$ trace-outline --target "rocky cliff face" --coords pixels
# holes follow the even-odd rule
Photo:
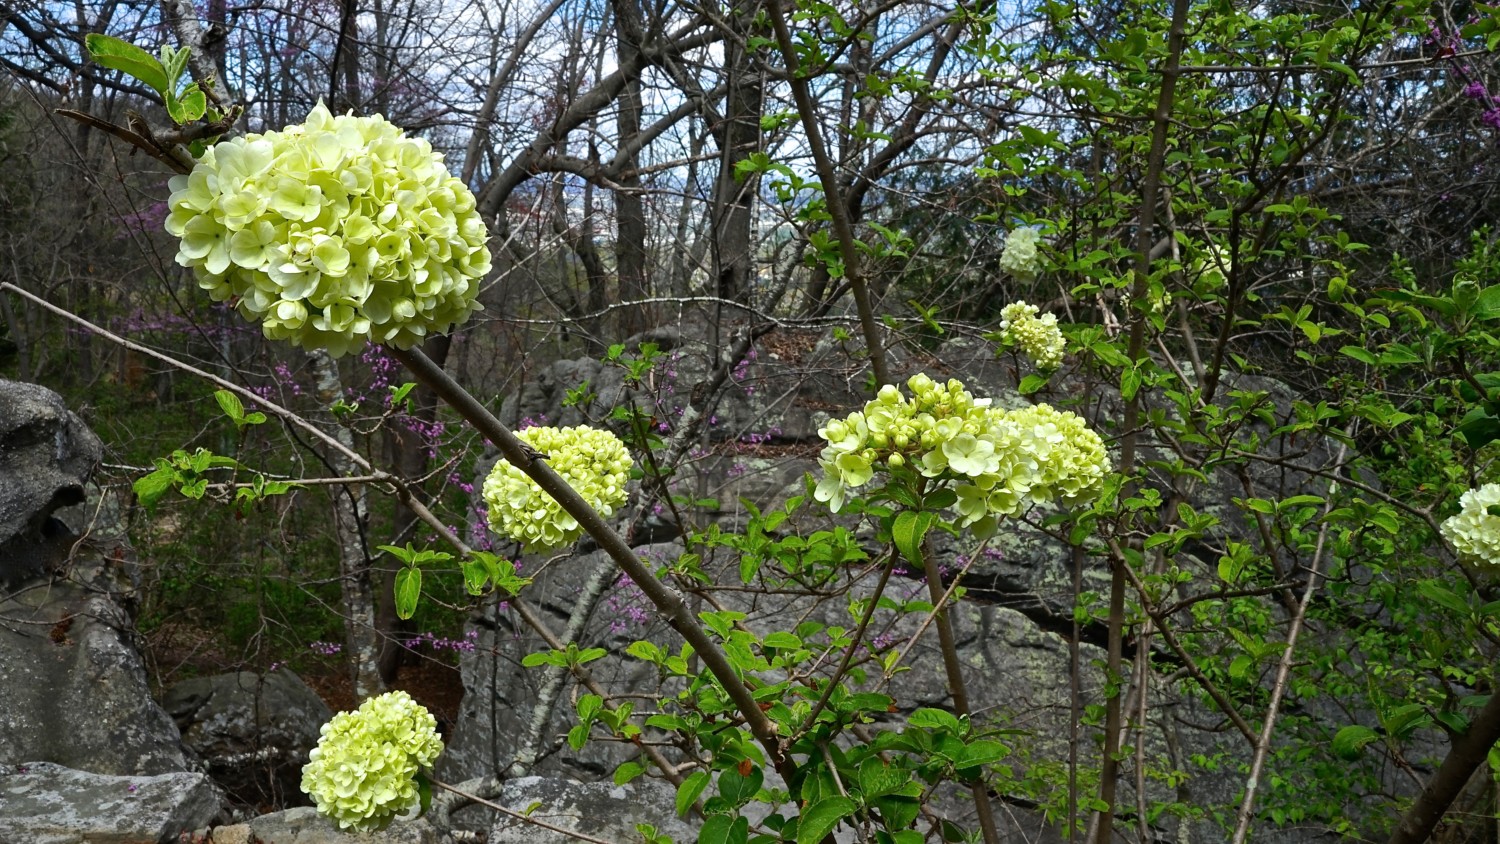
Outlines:
[[[208,824],[221,811],[221,796],[193,753],[183,746],[177,727],[152,697],[126,606],[132,598],[134,558],[118,519],[118,503],[88,483],[102,452],[100,441],[51,391],[32,385],[0,380],[0,632],[0,781],[0,840],[38,842],[161,840]]]

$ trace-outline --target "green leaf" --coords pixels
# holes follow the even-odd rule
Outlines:
[[[793,649],[802,647],[803,643],[801,639],[793,634],[785,631],[776,631],[766,635],[762,642],[762,648]]]
[[[719,794],[733,806],[737,808],[749,802],[759,791],[763,783],[763,774],[759,767],[752,766],[748,775],[742,775],[736,770],[727,770],[720,775],[718,786]]]
[[[1417,352],[1408,346],[1398,343],[1390,343],[1378,359],[1382,365],[1399,365],[1420,363],[1424,360]]]
[[[892,527],[892,537],[901,555],[917,566],[924,565],[921,546],[926,534],[936,518],[936,514],[928,511],[918,511],[904,510],[897,514]]]
[[[577,652],[575,665],[581,665],[606,657],[608,652],[603,648],[589,648]]]
[[[1394,535],[1400,532],[1399,523],[1394,514],[1384,510],[1377,510],[1370,513],[1368,517],[1369,522],[1375,525],[1390,534]]]
[[[1500,285],[1493,285],[1484,288],[1480,293],[1473,313],[1476,318],[1482,320],[1488,320],[1500,317]]]
[[[1449,589],[1433,581],[1428,580],[1419,582],[1417,586],[1419,594],[1436,604],[1464,615],[1467,615],[1473,610],[1467,601]]]
[[[630,644],[626,649],[626,654],[641,660],[659,664],[665,660],[665,654],[656,644],[642,640]]]
[[[1490,443],[1500,438],[1500,420],[1492,416],[1482,408],[1473,408],[1461,421],[1455,432],[1464,438],[1470,449],[1477,450]]]
[[[897,829],[905,827],[911,824],[919,813],[921,808],[920,801],[908,798],[890,796],[879,798],[874,802],[887,829]]]
[[[817,844],[845,818],[851,816],[858,808],[850,798],[838,795],[821,799],[804,810],[800,816],[797,831],[797,844]]]
[[[543,651],[531,653],[523,657],[522,662],[523,667],[528,668],[532,668],[544,665],[558,665],[560,661],[553,651]]]
[[[224,413],[238,424],[243,420],[245,415],[242,401],[232,392],[221,389],[213,393],[216,401]]]
[[[399,559],[404,563],[409,565],[413,563],[417,552],[409,544],[405,547],[401,547],[392,545],[381,545],[376,547],[381,550],[391,554]]]
[[[933,708],[921,708],[914,711],[909,718],[909,723],[913,727],[935,730],[947,730],[957,735],[963,732],[962,724],[957,717],[946,711]]]
[[[423,773],[419,769],[414,776],[414,782],[418,785],[419,805],[419,809],[418,816],[425,815],[430,809],[432,801],[432,784],[430,779]]]
[[[1217,568],[1218,575],[1226,584],[1233,585],[1238,583],[1248,565],[1249,560],[1240,555],[1226,555],[1220,557]]]
[[[489,582],[489,574],[485,566],[477,560],[464,560],[461,564],[461,568],[467,593],[474,596],[482,595],[484,586]]]
[[[1340,348],[1339,352],[1358,361],[1371,366],[1376,365],[1377,359],[1374,354],[1361,347],[1347,345]]]
[[[581,724],[575,726],[570,729],[567,735],[567,743],[571,749],[576,751],[581,749],[586,746],[589,737],[590,727],[585,725]]]
[[[192,83],[178,95],[166,97],[166,104],[169,115],[177,125],[184,125],[196,121],[203,116],[207,108],[206,97],[196,83]]]
[[[170,87],[165,69],[157,59],[136,45],[107,35],[92,33],[86,36],[86,46],[93,61],[101,66],[121,71],[140,81],[164,96]]]
[[[614,784],[618,786],[627,784],[644,773],[646,768],[638,762],[632,761],[628,761],[621,764],[614,773],[613,780]]]
[[[1004,758],[1010,754],[1010,749],[998,741],[988,740],[980,740],[967,745],[956,761],[955,767],[960,770],[992,763]]]
[[[603,699],[598,695],[588,694],[580,697],[577,706],[577,711],[580,721],[589,722],[595,719],[603,707]]]
[[[1365,746],[1377,740],[1380,736],[1373,729],[1359,725],[1350,725],[1339,730],[1332,741],[1332,750],[1338,757],[1347,761],[1354,761],[1360,757]]]
[[[1236,680],[1244,680],[1255,665],[1254,659],[1248,655],[1244,654],[1240,654],[1233,659],[1229,667],[1229,673],[1231,677]]]
[[[177,49],[170,45],[163,45],[160,50],[161,62],[166,75],[168,91],[175,90],[178,82],[186,68],[190,53],[190,48]]]
[[[1134,397],[1140,388],[1142,380],[1140,373],[1134,366],[1122,370],[1121,379],[1121,390],[1122,398],[1128,401]]]
[[[953,506],[957,501],[957,494],[952,488],[945,487],[932,491],[923,497],[923,509],[937,511]]]
[[[893,765],[877,756],[871,756],[862,761],[858,770],[858,783],[866,801],[894,793],[911,780],[911,772],[903,767]]]
[[[1018,388],[1021,395],[1031,395],[1041,390],[1048,383],[1049,377],[1037,374],[1028,374],[1022,378]]]
[[[1319,496],[1311,495],[1295,495],[1282,500],[1277,505],[1277,510],[1285,510],[1294,507],[1306,505],[1320,505],[1325,503],[1325,499]]]
[[[678,815],[684,818],[701,794],[710,782],[710,773],[700,770],[686,777],[678,788],[676,794],[675,807]]]
[[[397,572],[395,579],[396,612],[399,618],[403,620],[409,619],[414,615],[420,595],[422,575],[420,569],[415,567],[404,567]]]
[[[171,490],[176,476],[175,471],[169,467],[162,467],[134,482],[132,489],[142,506],[150,510]]]
[[[705,821],[697,839],[698,844],[745,844],[748,839],[748,819],[744,817],[735,817],[724,814],[714,814]]]

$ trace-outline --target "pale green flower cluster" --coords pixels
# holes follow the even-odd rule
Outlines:
[[[173,177],[166,230],[180,239],[177,263],[192,268],[199,283],[217,301],[233,300],[246,320],[259,321],[267,338],[288,340],[307,349],[324,348],[337,357],[372,341],[405,349],[468,319],[480,306],[476,300],[479,284],[491,267],[486,231],[470,189],[448,172],[427,141],[409,137],[382,117],[334,116],[320,103],[300,126],[228,140],[208,148],[189,175]]]
[[[1032,360],[1039,369],[1050,371],[1061,365],[1066,344],[1054,314],[1038,315],[1039,308],[1024,302],[1014,302],[1001,310],[1002,321],[1000,326],[1004,341],[1019,346]]]
[[[1474,565],[1500,567],[1500,515],[1490,515],[1489,508],[1500,504],[1500,484],[1490,483],[1464,493],[1460,499],[1461,511],[1443,522],[1440,527],[1441,533],[1454,547],[1462,559]]]
[[[420,769],[430,769],[443,749],[432,714],[402,691],[392,691],[367,700],[356,711],[339,713],[321,728],[322,736],[303,769],[302,790],[315,800],[317,811],[347,830],[370,831],[383,828],[398,815],[409,815],[420,806],[420,795],[414,778]]]
[[[626,488],[632,461],[623,443],[611,432],[583,426],[569,428],[533,427],[517,432],[520,438],[546,456],[546,463],[605,518],[610,516],[627,500]],[[583,533],[580,524],[533,480],[507,460],[500,459],[483,485],[482,495],[487,505],[490,526],[496,533],[520,541],[527,552],[542,552],[556,549],[576,541]]]
[[[984,537],[996,531],[999,517],[1014,515],[1034,502],[1059,501],[1069,507],[1092,499],[1111,466],[1102,440],[1077,415],[1042,404],[1009,411],[992,407],[989,399],[975,399],[957,379],[940,385],[922,373],[909,379],[910,399],[896,386],[888,385],[860,412],[830,422],[818,432],[828,442],[819,459],[824,474],[813,495],[837,513],[849,492],[870,483],[877,471],[911,471],[928,480],[929,491],[943,485],[957,494],[953,508],[959,524]]]
[[[1035,277],[1040,270],[1040,256],[1038,248],[1041,233],[1034,227],[1017,227],[1007,234],[999,262],[1002,269],[1018,280],[1027,280]]]

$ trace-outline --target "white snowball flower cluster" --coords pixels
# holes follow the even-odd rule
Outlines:
[[[957,496],[952,507],[961,526],[971,527],[980,538],[994,534],[1000,517],[1016,514],[1033,502],[1058,500],[1069,507],[1092,499],[1111,467],[1102,440],[1077,415],[1042,404],[1011,411],[991,407],[991,399],[975,399],[957,379],[941,385],[921,373],[907,381],[913,397],[907,399],[896,386],[887,385],[862,411],[830,422],[818,432],[828,442],[819,459],[824,474],[813,495],[837,513],[849,492],[870,482],[877,471],[914,472],[928,480],[927,489],[950,488]]]
[[[1017,227],[1007,234],[999,262],[1002,269],[1018,280],[1028,280],[1035,277],[1040,270],[1040,256],[1038,245],[1041,235],[1035,227]]]
[[[392,691],[367,700],[355,712],[341,712],[321,728],[322,736],[303,769],[302,790],[315,800],[317,811],[335,821],[341,829],[365,832],[382,829],[399,815],[408,815],[419,807],[420,797],[415,777],[419,770],[430,769],[443,749],[432,714],[402,691]]]
[[[189,175],[173,177],[166,230],[180,239],[177,263],[192,268],[199,283],[217,301],[233,300],[246,320],[259,321],[267,338],[288,340],[307,349],[324,348],[337,357],[373,341],[405,349],[467,320],[480,306],[476,300],[479,284],[491,267],[486,228],[476,210],[473,192],[448,172],[427,141],[409,137],[382,117],[334,116],[320,103],[303,123],[281,131],[247,135],[209,147]]]
[[[1004,342],[1017,345],[1028,355],[1039,369],[1050,371],[1061,365],[1066,344],[1054,314],[1038,315],[1039,311],[1037,307],[1024,302],[1014,302],[1001,310],[1001,331]]]
[[[1470,563],[1481,566],[1500,567],[1500,516],[1489,514],[1489,508],[1500,504],[1500,484],[1489,483],[1463,493],[1460,499],[1461,511],[1443,522],[1440,527],[1440,532],[1454,547],[1461,558]]]
[[[626,487],[632,463],[624,444],[611,432],[583,426],[567,428],[533,427],[516,433],[522,440],[547,456],[547,464],[604,517],[610,517],[627,499]],[[556,549],[576,541],[582,534],[581,525],[527,475],[507,460],[501,458],[483,484],[482,495],[487,505],[490,525],[496,533],[520,541],[527,552],[542,552]]]

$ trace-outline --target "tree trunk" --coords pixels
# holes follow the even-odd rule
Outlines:
[[[334,487],[334,517],[340,557],[340,580],[347,653],[356,698],[363,700],[384,690],[378,667],[380,637],[375,618],[370,560],[366,548],[367,509],[363,487],[351,484]],[[319,400],[325,407],[330,407],[341,398],[342,387],[336,362],[324,349],[310,353],[310,366]],[[347,456],[335,451],[328,455],[329,466],[338,477],[355,475],[355,468]],[[343,446],[353,449],[353,437],[347,428],[340,425],[334,428],[333,435]]]
[[[650,293],[646,252],[647,229],[639,168],[639,153],[636,148],[641,129],[642,98],[640,77],[636,76],[627,81],[620,95],[617,117],[617,150],[632,150],[620,163],[622,167],[614,195],[616,218],[616,261],[619,301],[644,300]],[[643,33],[641,9],[638,0],[615,0],[612,4],[616,20],[618,61],[622,65],[640,64]],[[643,304],[621,309],[620,334],[622,339],[650,328],[649,306]]]
[[[734,34],[724,42],[725,68],[728,84],[722,127],[715,133],[721,153],[719,171],[714,190],[711,226],[714,250],[713,265],[716,276],[717,296],[734,301],[748,302],[753,276],[753,205],[759,180],[749,175],[742,181],[736,179],[736,166],[761,147],[760,123],[764,98],[763,81],[754,61],[754,55],[744,48],[752,32],[755,17],[760,8],[760,0],[734,0],[728,16]]]

